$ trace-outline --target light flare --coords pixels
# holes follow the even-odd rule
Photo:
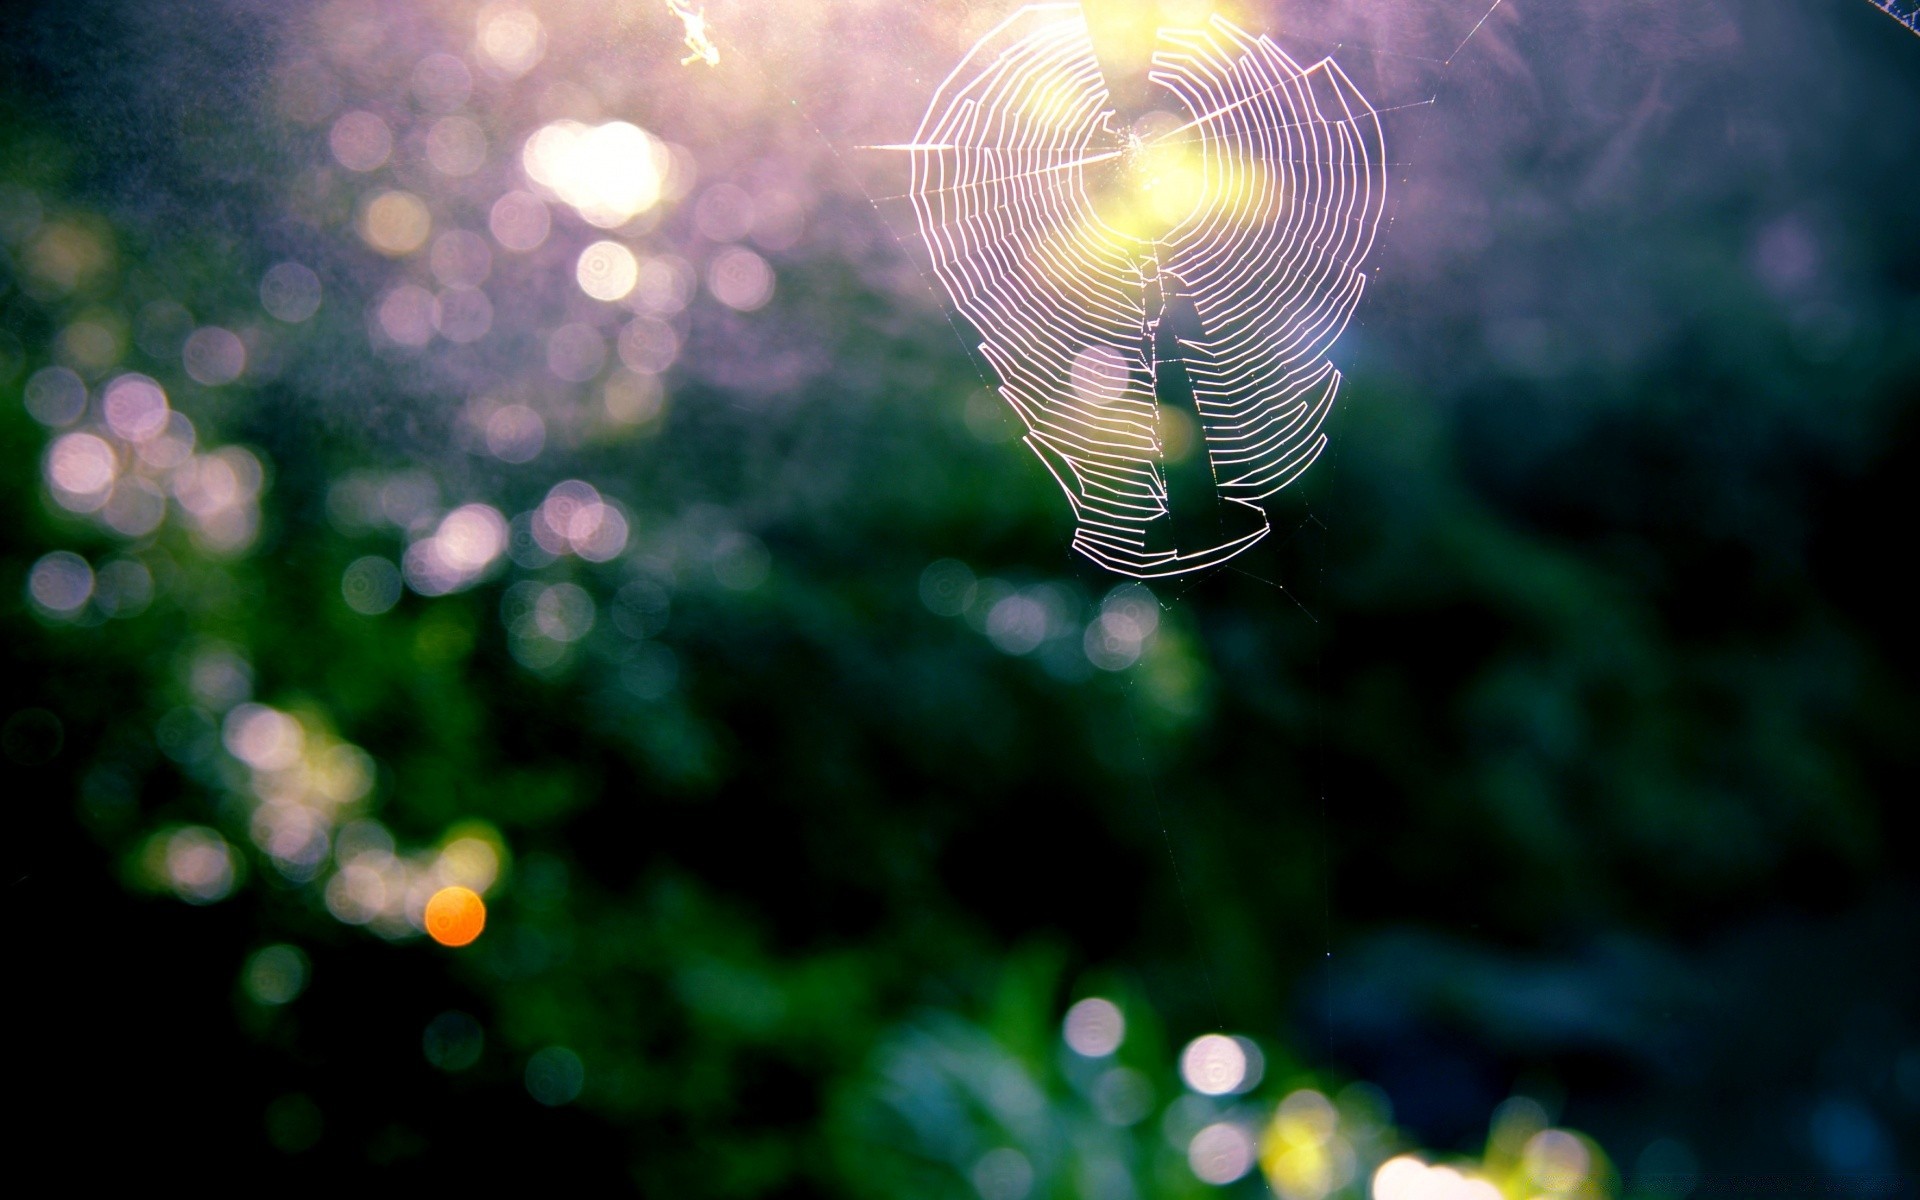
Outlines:
[[[620,120],[592,126],[575,120],[559,120],[541,127],[523,144],[522,166],[531,181],[574,209],[587,223],[611,230],[650,209],[662,199],[671,156],[663,144],[639,127]]]

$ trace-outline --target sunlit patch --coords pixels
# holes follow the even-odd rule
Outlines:
[[[238,706],[229,713],[223,726],[223,741],[230,754],[256,770],[271,771],[286,769],[298,761],[304,748],[305,734],[298,721],[289,714],[258,704],[249,703]]]
[[[1551,1120],[1543,1105],[1528,1096],[1512,1096],[1505,1101],[1494,1111],[1488,1142],[1489,1148],[1507,1158],[1519,1159],[1533,1137],[1551,1126]]]
[[[1223,1186],[1241,1179],[1251,1170],[1254,1163],[1254,1149],[1252,1139],[1244,1128],[1232,1122],[1217,1122],[1202,1129],[1189,1141],[1187,1153],[1190,1168],[1198,1179],[1212,1185]]]
[[[473,343],[485,337],[492,327],[493,307],[487,295],[476,288],[456,286],[443,290],[434,297],[434,327],[447,341],[459,345]]]
[[[455,510],[442,520],[434,539],[439,545],[439,555],[455,569],[464,572],[478,572],[498,557],[504,547],[504,522],[497,511],[487,505],[469,504]]]
[[[1501,1200],[1503,1193],[1493,1183],[1447,1166],[1433,1166],[1412,1155],[1400,1155],[1388,1160],[1375,1170],[1371,1183],[1374,1200]]]
[[[523,75],[541,60],[546,51],[546,33],[539,18],[524,8],[508,3],[492,3],[482,8],[476,18],[477,44],[486,65],[499,76],[510,79]]]
[[[538,412],[524,405],[502,405],[485,416],[484,437],[488,452],[505,463],[528,463],[539,455],[546,442],[546,425]]]
[[[1154,428],[1163,461],[1170,464],[1177,464],[1188,460],[1200,449],[1201,439],[1196,420],[1183,408],[1172,405],[1154,405]]]
[[[596,126],[564,119],[544,126],[527,139],[522,151],[522,165],[529,179],[577,211],[584,221],[603,228],[614,228],[653,207],[660,200],[669,157],[666,148],[643,130],[627,122],[616,121]]]
[[[153,533],[164,521],[167,509],[165,494],[152,482],[144,478],[129,475],[116,483],[106,503],[99,511],[100,519],[113,531],[129,538],[141,538]]]
[[[1174,132],[1181,125],[1177,116],[1157,111],[1139,119],[1123,136],[1120,156],[1088,167],[1088,194],[1093,210],[1104,224],[1130,238],[1151,241],[1165,237],[1201,209],[1211,182],[1209,169],[1198,142],[1180,139]]]
[[[413,348],[425,347],[432,339],[440,319],[438,300],[434,294],[417,285],[404,284],[387,292],[378,303],[375,314],[379,332],[396,345]]]
[[[427,132],[426,151],[429,163],[442,174],[452,177],[464,177],[472,174],[485,164],[488,149],[485,134],[477,123],[463,116],[448,116],[434,123]]]
[[[445,53],[434,53],[422,58],[415,66],[410,79],[410,90],[423,108],[433,112],[450,113],[458,110],[467,102],[472,90],[472,76],[465,63],[457,56]]]
[[[1585,1142],[1577,1135],[1565,1130],[1545,1129],[1534,1135],[1527,1143],[1523,1152],[1523,1166],[1533,1183],[1545,1191],[1560,1193],[1573,1191],[1586,1180],[1591,1169],[1593,1157]]]
[[[1307,1087],[1291,1093],[1279,1103],[1261,1141],[1261,1165],[1270,1183],[1285,1200],[1319,1200],[1351,1183],[1358,1166],[1351,1144],[1339,1134],[1339,1113],[1325,1094]]]
[[[480,936],[486,924],[486,905],[474,890],[464,886],[454,885],[441,888],[427,901],[424,917],[426,931],[433,940],[445,946],[456,947],[468,945]]]
[[[985,632],[991,644],[1004,653],[1017,656],[1029,654],[1038,648],[1047,636],[1047,611],[1035,597],[1022,593],[1012,593],[997,600],[986,613]]]
[[[499,877],[502,865],[497,833],[487,837],[475,831],[450,839],[439,851],[432,869],[434,876],[444,884],[461,886],[483,894],[493,887]]]
[[[1121,671],[1138,661],[1145,638],[1139,627],[1127,614],[1104,611],[1088,624],[1084,638],[1084,648],[1087,658],[1094,666],[1107,671]]]
[[[1087,347],[1075,355],[1069,373],[1069,381],[1077,398],[1088,405],[1103,406],[1117,402],[1126,395],[1134,366],[1113,347],[1095,344]]]
[[[426,205],[419,197],[405,191],[394,190],[378,193],[362,209],[359,225],[361,235],[368,245],[383,254],[394,257],[410,254],[422,246],[431,232],[432,220]]]
[[[224,899],[233,891],[237,878],[238,862],[229,844],[217,831],[203,826],[190,826],[156,834],[147,844],[145,859],[150,874],[156,883],[171,890],[181,899],[193,904],[209,904]]]
[[[754,228],[754,204],[752,198],[741,188],[729,183],[719,183],[703,191],[693,210],[694,224],[700,235],[717,244],[744,240]]]
[[[602,393],[602,403],[609,421],[621,426],[637,426],[653,421],[661,415],[665,406],[665,391],[656,374],[617,370],[609,376]]]
[[[442,233],[434,239],[429,255],[429,266],[436,279],[447,287],[476,288],[486,281],[492,269],[492,253],[484,239],[470,230],[454,229]]]
[[[1143,584],[1127,583],[1113,589],[1103,601],[1095,618],[1088,624],[1085,636],[1085,651],[1090,663],[1103,670],[1112,671],[1124,670],[1138,661],[1147,643],[1159,626],[1160,608],[1152,593]]]
[[[334,157],[343,167],[356,172],[370,172],[384,165],[390,157],[393,145],[392,131],[385,121],[374,113],[358,111],[344,114],[335,121],[329,133],[329,146]]]
[[[1098,1058],[1113,1054],[1125,1039],[1125,1020],[1119,1008],[1112,1001],[1099,997],[1091,997],[1075,1003],[1068,1011],[1063,1022],[1063,1038],[1074,1052],[1085,1057]]]
[[[658,316],[669,316],[685,309],[695,289],[697,277],[690,264],[676,256],[662,255],[645,258],[639,265],[634,297],[640,310]]]
[[[1232,1093],[1240,1088],[1247,1074],[1247,1056],[1239,1042],[1231,1037],[1219,1034],[1207,1034],[1193,1040],[1183,1051],[1180,1062],[1181,1075],[1189,1088],[1203,1095],[1218,1096]]]
[[[401,565],[407,584],[421,595],[438,596],[465,588],[480,578],[506,551],[509,531],[504,517],[495,509],[485,504],[467,504],[443,516],[432,535],[410,544]]]
[[[1025,114],[1039,124],[1064,129],[1069,128],[1083,119],[1087,98],[1084,91],[1066,80],[1046,80],[1026,89],[1021,93],[1020,102]]]
[[[583,293],[594,299],[609,302],[623,300],[634,288],[638,279],[639,268],[635,255],[624,245],[615,241],[603,240],[592,243],[583,250],[576,261],[575,279]]]
[[[94,376],[111,368],[125,352],[125,326],[119,315],[108,312],[94,311],[68,325],[59,334],[56,340],[57,351],[65,361],[88,376]]]
[[[397,866],[389,856],[377,859],[373,854],[362,854],[339,869],[328,881],[324,891],[325,902],[330,913],[345,925],[366,925],[375,920],[398,896],[391,884],[400,882]]]
[[[629,535],[629,523],[619,508],[607,502],[595,488],[580,480],[568,480],[554,486],[534,513],[531,529],[532,536],[541,548],[555,558],[569,553],[594,562],[610,561],[624,549]]]
[[[1142,3],[1136,1],[1127,3],[1102,3],[1083,6],[1089,37],[1101,53],[1117,61],[1144,61],[1150,56],[1161,15],[1152,2]]]
[[[241,447],[229,447],[189,458],[170,474],[170,492],[188,518],[197,542],[205,549],[220,553],[235,553],[249,546],[257,532],[259,516],[257,500],[264,481],[264,471],[258,459]]]
[[[757,310],[767,304],[774,291],[774,272],[765,259],[745,247],[731,246],[716,255],[708,270],[708,287],[715,297],[730,308],[745,312]]]
[[[318,890],[334,917],[392,939],[412,936],[424,927],[426,907],[436,891],[452,884],[483,891],[499,879],[504,853],[497,836],[476,826],[456,827],[434,851],[403,855],[383,826],[356,813],[373,790],[375,767],[366,753],[331,734],[317,715],[254,701],[252,668],[237,647],[202,641],[183,656],[181,680],[189,700],[156,723],[155,743],[181,763],[207,764],[224,750],[220,771],[207,780],[230,794],[219,803],[223,821],[238,824],[267,863],[288,883],[325,882]],[[100,387],[95,427],[56,436],[42,465],[54,501],[127,538],[146,538],[175,513],[205,556],[243,550],[257,533],[265,467],[253,453],[234,446],[196,452],[197,432],[152,378],[128,372]],[[400,472],[369,489],[372,510],[413,535],[415,576],[447,589],[477,579],[504,551],[508,530],[498,511],[471,504],[436,517],[438,493],[423,474]],[[97,566],[67,550],[45,555],[26,573],[26,602],[48,624],[128,619],[145,612],[163,586],[150,561],[175,569],[163,554],[144,550],[105,557]],[[209,903],[231,894],[244,878],[246,860],[227,834],[204,825],[166,828],[147,839],[137,860],[146,880],[194,904]],[[250,958],[240,983],[253,1001],[269,1007],[287,1003],[304,987],[305,958],[293,948],[278,945]],[[356,559],[341,576],[341,596],[350,608],[372,616],[397,602],[405,575],[392,561],[374,554]],[[229,330],[207,326],[197,345],[183,333],[185,367],[200,382],[218,382],[239,373],[247,343]],[[306,319],[317,305],[317,281],[306,268],[282,262],[261,283],[262,306],[288,319]],[[83,418],[88,397],[80,377],[63,369],[31,383],[30,407],[53,423]],[[153,317],[174,329],[193,328],[182,310]]]
[[[190,458],[197,442],[197,432],[192,423],[184,414],[174,412],[169,414],[165,426],[159,434],[137,444],[134,448],[136,458],[147,467],[164,472],[179,466]]]
[[[1324,1142],[1331,1137],[1341,1119],[1326,1095],[1307,1087],[1295,1092],[1289,1092],[1273,1114],[1273,1126],[1282,1139],[1297,1142]]]
[[[171,412],[167,404],[167,394],[161,391],[158,384],[143,374],[124,374],[109,384],[100,396],[100,412],[108,421],[108,428],[129,442],[145,442],[167,428],[167,418]]]
[[[267,853],[284,878],[297,882],[306,882],[316,877],[324,867],[330,847],[330,825],[329,814],[296,798],[292,788],[282,789],[279,779],[255,777],[267,786],[261,788],[262,803],[253,813],[249,831],[256,845]]]
[[[245,369],[247,356],[245,345],[237,334],[224,328],[208,326],[196,330],[187,338],[182,349],[182,359],[185,370],[195,381],[210,386],[224,385],[238,379]]]
[[[502,195],[490,209],[489,228],[497,242],[506,249],[523,252],[533,250],[545,242],[551,227],[551,217],[546,204],[531,193],[515,191]]]
[[[681,348],[681,337],[669,323],[647,317],[638,317],[622,329],[617,342],[617,350],[622,363],[632,372],[643,375],[657,375],[667,370],[678,358]]]
[[[253,670],[244,656],[234,646],[216,641],[201,644],[191,655],[185,671],[185,681],[194,698],[212,712],[224,712],[252,696]]]
[[[55,292],[71,292],[87,284],[104,272],[113,264],[115,256],[106,231],[91,224],[69,219],[45,225],[24,247],[24,262],[30,275],[35,282]]]
[[[43,469],[47,484],[56,502],[71,512],[94,512],[106,503],[120,469],[118,454],[107,441],[91,433],[69,433],[57,439],[48,449]]]

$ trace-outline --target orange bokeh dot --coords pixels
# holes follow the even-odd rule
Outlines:
[[[425,929],[433,939],[443,945],[454,947],[468,945],[482,933],[486,920],[486,907],[480,896],[472,890],[462,886],[449,886],[436,891],[425,907]]]

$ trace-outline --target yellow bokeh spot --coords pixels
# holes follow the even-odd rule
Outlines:
[[[1179,141],[1146,142],[1135,154],[1130,173],[1130,181],[1139,194],[1141,205],[1151,220],[1170,227],[1186,217],[1198,206],[1206,186],[1205,162],[1192,143]]]
[[[1197,29],[1205,27],[1213,16],[1221,12],[1221,7],[1210,0],[1162,0],[1158,5],[1160,24],[1164,26]]]
[[[361,236],[372,248],[390,257],[400,257],[419,249],[426,241],[431,231],[432,221],[428,208],[420,198],[408,192],[395,190],[381,193],[371,199],[362,211],[360,225]]]
[[[528,138],[522,149],[522,166],[532,181],[575,209],[585,221],[601,228],[612,229],[655,206],[662,198],[671,161],[667,147],[642,129],[622,120],[594,126],[569,119],[548,123]]]
[[[1163,461],[1170,463],[1184,462],[1195,452],[1198,441],[1195,419],[1182,409],[1163,405],[1158,407],[1158,430],[1162,451]]]
[[[103,273],[113,264],[114,255],[108,232],[103,228],[75,220],[49,224],[26,246],[23,257],[28,272],[42,283],[62,292],[71,291]]]
[[[484,896],[496,885],[505,867],[506,846],[498,831],[485,821],[464,821],[447,830],[434,862],[435,882],[442,885],[466,887]]]
[[[1071,81],[1055,79],[1037,84],[1028,89],[1021,97],[1021,105],[1030,117],[1047,126],[1066,129],[1071,123],[1077,106],[1085,102],[1085,93]]]
[[[1140,0],[1094,0],[1083,5],[1094,44],[1102,54],[1143,63],[1153,53],[1162,30],[1203,30],[1216,15],[1233,20],[1233,7],[1211,0],[1160,0],[1144,3]]]
[[[1117,156],[1093,166],[1089,173],[1089,198],[1102,224],[1128,238],[1151,241],[1163,238],[1202,207],[1211,185],[1209,165],[1198,141],[1180,129],[1176,118],[1157,112],[1137,123]]]
[[[1139,258],[1145,248],[1137,240],[1122,235],[1093,215],[1084,220],[1061,224],[1033,243],[1028,253],[1034,268],[1052,284],[1074,291],[1085,285],[1089,277],[1111,272],[1123,272]]]
[[[1153,5],[1139,5],[1132,0],[1103,0],[1083,5],[1093,43],[1103,54],[1141,60],[1151,53],[1159,22]]]
[[[1281,1195],[1291,1200],[1319,1200],[1333,1189],[1333,1163],[1324,1146],[1313,1143],[1289,1144],[1282,1142],[1268,1148],[1263,1157],[1262,1166],[1270,1182]]]
[[[1261,1166],[1271,1185],[1286,1200],[1321,1200],[1351,1180],[1355,1165],[1351,1145],[1338,1134],[1338,1112],[1323,1094],[1308,1087],[1293,1092],[1281,1102],[1262,1139]]]
[[[439,889],[429,900],[425,909],[426,932],[438,943],[452,947],[465,946],[479,937],[486,924],[486,905],[476,892],[464,886],[450,886]]]

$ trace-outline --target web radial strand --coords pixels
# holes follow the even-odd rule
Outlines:
[[[1920,0],[1868,0],[1873,4],[1915,33],[1920,35]]]
[[[1329,59],[1304,68],[1273,43],[1216,17],[1202,30],[1161,30],[1148,77],[1170,118],[1146,136],[1115,117],[1084,17],[1076,4],[1024,7],[981,40],[939,88],[912,142],[909,194],[937,276],[955,307],[980,332],[980,350],[1027,431],[1025,440],[1056,478],[1076,515],[1075,549],[1114,572],[1141,578],[1180,574],[1222,562],[1257,542],[1270,528],[1259,503],[1299,477],[1327,443],[1322,427],[1341,382],[1327,355],[1356,308],[1385,196],[1384,156],[1379,118],[1350,79]],[[1242,513],[1241,526],[1188,545],[1175,544],[1166,472],[1172,429],[1157,397],[1156,330],[1175,294],[1190,302],[1199,326],[1175,332],[1217,501]],[[1170,150],[1192,154],[1193,201],[1159,226],[1120,228],[1095,200],[1096,182],[1148,178],[1138,165]]]

